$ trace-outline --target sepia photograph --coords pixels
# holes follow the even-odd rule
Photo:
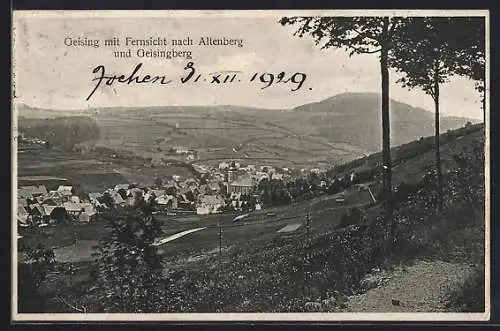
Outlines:
[[[375,321],[484,321],[490,318],[489,186],[489,16],[487,10],[407,10],[179,11],[13,11],[12,29],[12,320],[17,321],[165,321]]]

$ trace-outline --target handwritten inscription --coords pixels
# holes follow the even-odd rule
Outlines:
[[[254,72],[250,74],[235,70],[221,70],[216,72],[204,73],[198,73],[193,62],[188,62],[184,69],[184,74],[179,79],[179,84],[207,84],[211,86],[226,86],[230,84],[236,84],[244,82],[255,84],[262,90],[273,86],[288,86],[291,92],[295,92],[302,88],[307,78],[307,74],[299,72],[288,73],[284,71],[280,71],[275,73],[267,72]],[[139,73],[144,64],[138,63],[130,74],[117,74],[111,75],[107,74],[105,66],[101,65],[96,66],[91,72],[97,76],[90,80],[96,83],[86,99],[88,102],[100,86],[111,86],[117,84],[147,84],[168,85],[172,83],[174,79],[169,79],[166,75],[146,74]]]
[[[186,75],[181,79],[181,83],[193,82],[206,81],[208,80],[211,84],[228,84],[237,82],[241,82],[244,78],[244,73],[240,71],[225,70],[209,73],[205,75],[201,74],[196,74],[196,70],[193,62],[189,62],[184,69],[187,71]],[[273,84],[289,84],[294,85],[290,91],[296,91],[300,89],[304,83],[307,77],[306,73],[296,72],[290,75],[283,71],[276,74],[265,72],[262,73],[256,72],[251,75],[248,80],[250,82],[257,82],[261,83],[261,90],[269,87]]]

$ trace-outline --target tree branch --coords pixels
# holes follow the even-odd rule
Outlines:
[[[427,93],[431,96],[434,101],[436,101],[435,94],[433,90],[434,89],[427,89]]]
[[[381,49],[379,48],[371,51],[367,50],[363,50],[362,48],[351,45],[347,45],[348,47],[352,49],[358,53],[367,54],[373,54],[381,51]]]
[[[378,42],[380,40],[376,38],[373,35],[369,34],[366,32],[361,32],[357,29],[353,28],[352,30],[356,32],[358,35],[359,36],[363,38],[366,38],[374,40]]]

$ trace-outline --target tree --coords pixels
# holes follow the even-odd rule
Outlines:
[[[279,21],[283,25],[299,25],[298,30],[293,34],[299,36],[310,35],[315,39],[316,45],[322,44],[321,49],[336,48],[342,48],[348,51],[350,56],[357,54],[372,54],[379,53],[381,76],[382,106],[382,152],[384,171],[384,181],[386,216],[386,223],[391,225],[391,239],[386,243],[392,243],[394,234],[393,210],[391,194],[392,190],[392,166],[390,152],[390,127],[389,104],[389,77],[388,64],[389,54],[393,49],[392,39],[398,34],[402,23],[405,19],[397,17],[284,17]]]
[[[156,177],[154,181],[154,183],[155,187],[159,189],[163,186],[163,182],[161,178],[160,177]]]
[[[191,190],[188,190],[185,195],[187,200],[191,202],[193,202],[197,199],[196,198]]]
[[[31,312],[40,309],[40,307],[35,307],[34,298],[37,290],[46,279],[49,272],[53,270],[56,263],[53,250],[47,248],[41,244],[39,244],[35,247],[28,247],[25,251],[24,255],[25,257],[24,261],[19,263],[18,268],[18,283],[17,287],[18,293],[18,310],[21,312]]]
[[[99,200],[99,202],[105,205],[110,208],[114,206],[115,205],[114,200],[110,193],[109,192],[105,192]]]
[[[159,312],[163,311],[163,304],[166,294],[162,272],[163,268],[154,241],[162,232],[160,222],[151,215],[152,207],[148,203],[138,201],[138,205],[131,208],[117,208],[106,212],[101,217],[110,231],[106,236],[99,241],[97,259],[94,268],[94,274],[97,294],[105,312],[131,312],[138,313]]]
[[[456,37],[455,39],[459,44],[454,46],[459,49],[460,55],[456,60],[455,73],[470,78],[476,82],[475,87],[481,96],[482,107],[485,121],[486,101],[485,92],[486,94],[486,70],[485,66],[486,62],[486,44],[485,17],[468,17],[463,19],[463,23],[460,29],[456,29]]]
[[[127,191],[125,190],[126,189],[120,188],[117,193],[121,196],[122,199],[126,199],[127,197]]]
[[[469,18],[459,17],[414,17],[408,19],[403,23],[403,27],[393,40],[394,48],[389,64],[404,75],[397,81],[410,89],[418,87],[433,98],[435,107],[435,155],[438,198],[438,213],[443,210],[443,181],[440,152],[440,111],[439,107],[440,97],[440,85],[448,81],[449,77],[458,73],[456,68],[463,68],[458,64],[463,62],[465,51],[474,44],[475,33],[476,29],[468,28],[472,22]]]

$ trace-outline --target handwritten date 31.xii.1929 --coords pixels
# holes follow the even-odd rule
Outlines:
[[[271,86],[281,85],[285,85],[289,86],[292,92],[298,91],[303,85],[306,80],[307,74],[301,72],[287,73],[283,71],[277,73],[261,72],[254,72],[250,74],[246,74],[241,71],[225,70],[204,74],[198,73],[193,62],[188,62],[184,69],[184,75],[178,79],[181,84],[206,84],[214,86],[225,86],[240,83],[245,81],[257,84],[261,89],[265,89]],[[129,75],[121,74],[115,74],[111,75],[107,74],[104,65],[96,66],[91,73],[98,75],[90,81],[96,82],[94,87],[86,99],[88,101],[103,83],[107,86],[111,86],[115,84],[151,84],[166,85],[170,84],[174,81],[162,75],[142,74],[139,73],[143,63],[139,63]]]

